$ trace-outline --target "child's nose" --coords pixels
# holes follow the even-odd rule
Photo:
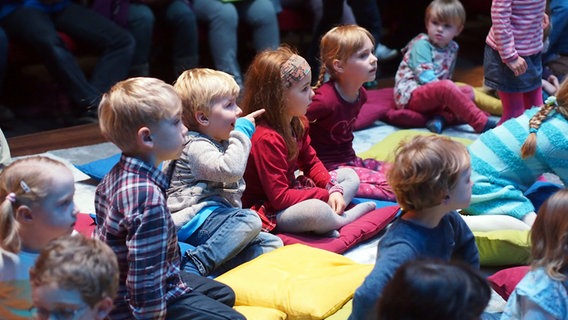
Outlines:
[[[238,106],[237,105],[236,112],[237,117],[241,116],[242,112],[242,109]]]

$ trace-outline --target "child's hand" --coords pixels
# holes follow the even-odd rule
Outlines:
[[[526,72],[527,68],[528,67],[526,62],[525,59],[520,56],[517,59],[511,62],[506,63],[507,66],[512,70],[516,77],[517,76],[521,75]]]
[[[255,123],[255,118],[261,115],[265,112],[265,109],[262,109],[252,112],[244,117],[245,118],[250,121],[253,125],[257,125]]]
[[[329,205],[335,213],[340,215],[343,214],[346,207],[346,204],[342,194],[339,192],[334,192],[329,195],[328,203]]]

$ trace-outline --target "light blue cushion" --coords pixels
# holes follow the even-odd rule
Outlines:
[[[75,167],[95,180],[100,181],[114,166],[120,159],[121,155],[122,154],[118,153],[109,157],[93,161],[85,164],[79,165],[75,165]]]

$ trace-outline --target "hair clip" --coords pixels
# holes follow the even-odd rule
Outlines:
[[[27,184],[28,183],[25,183],[22,179],[20,182],[20,185],[22,189],[25,192],[23,193],[27,193],[31,192],[31,190]]]
[[[5,199],[9,201],[13,204],[16,202],[16,194],[13,192],[11,192],[7,194]]]
[[[545,104],[549,106],[557,105],[557,100],[555,96],[550,96],[545,100]]]

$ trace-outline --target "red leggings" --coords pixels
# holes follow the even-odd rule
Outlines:
[[[538,87],[538,88],[532,91],[528,92],[506,92],[498,91],[498,94],[501,100],[503,107],[503,112],[499,124],[503,123],[507,120],[520,116],[525,110],[530,108],[534,106],[540,106],[543,104],[542,93],[542,87]]]

